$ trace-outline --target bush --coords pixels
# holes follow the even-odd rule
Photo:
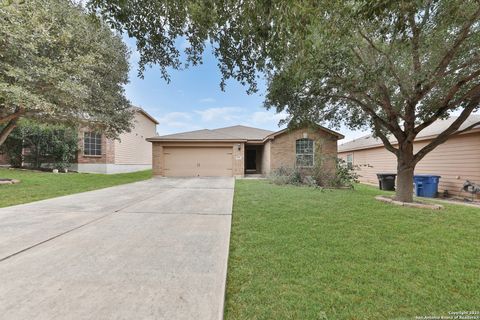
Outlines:
[[[348,167],[345,161],[341,159],[334,159],[335,163],[335,170],[323,170],[319,168],[314,171],[314,178],[317,184],[318,185],[324,187],[331,187],[335,188],[346,187],[353,187],[354,184],[359,182],[358,179],[358,175],[355,171],[353,167]]]
[[[271,174],[269,175],[268,179],[275,184],[282,185],[289,184],[296,185],[300,185],[305,184],[307,177],[304,172],[303,172],[297,168],[293,168],[295,169],[284,167],[280,167],[280,168],[273,170]]]
[[[2,147],[10,160],[10,164],[14,167],[20,167],[25,163],[30,167],[38,169],[47,164],[54,164],[55,168],[62,170],[66,169],[75,158],[78,147],[78,137],[76,129],[61,126],[43,125],[25,121],[16,128],[7,139]]]

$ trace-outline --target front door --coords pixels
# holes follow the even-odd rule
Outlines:
[[[257,168],[256,163],[256,149],[247,149],[246,152],[246,170],[252,171],[256,171]]]

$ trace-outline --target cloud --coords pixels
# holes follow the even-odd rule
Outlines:
[[[243,108],[235,107],[222,107],[218,108],[210,108],[202,110],[195,110],[196,114],[200,115],[202,121],[206,122],[217,121],[219,120],[224,121],[230,121],[237,120],[241,118],[241,114],[244,110]]]
[[[201,103],[212,103],[216,101],[217,100],[211,97],[206,97],[208,98],[203,98],[198,101]]]
[[[279,121],[284,119],[288,117],[288,115],[286,112],[276,113],[272,111],[259,111],[253,113],[250,120],[253,124],[258,125],[273,124],[278,125]]]
[[[160,124],[160,126],[164,126],[180,128],[187,127],[189,126],[189,122],[193,119],[192,118],[191,114],[184,112],[170,112],[158,118],[158,120]]]

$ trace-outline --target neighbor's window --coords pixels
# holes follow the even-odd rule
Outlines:
[[[353,168],[353,154],[348,154],[346,158],[346,163],[348,168],[351,169]]]
[[[101,147],[101,134],[96,132],[84,132],[84,155],[91,156],[101,156],[102,152]]]
[[[296,166],[299,167],[313,167],[314,163],[314,141],[310,139],[300,139],[296,141]]]

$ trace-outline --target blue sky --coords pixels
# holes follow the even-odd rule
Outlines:
[[[274,110],[266,110],[263,106],[263,95],[265,88],[265,84],[260,84],[258,94],[247,95],[245,87],[233,80],[228,82],[225,92],[221,90],[219,85],[221,78],[216,59],[209,48],[207,48],[202,65],[180,71],[170,70],[171,80],[170,84],[162,79],[159,69],[155,67],[145,70],[144,79],[137,78],[138,54],[135,49],[135,42],[131,39],[124,39],[132,51],[131,59],[130,83],[126,87],[126,95],[132,103],[143,108],[158,120],[157,132],[161,135],[207,128],[211,129],[239,124],[277,131],[282,128],[277,125],[281,119],[285,118],[287,114],[276,114]],[[365,134],[366,133],[352,132],[343,128],[338,131],[347,136],[342,142]]]

